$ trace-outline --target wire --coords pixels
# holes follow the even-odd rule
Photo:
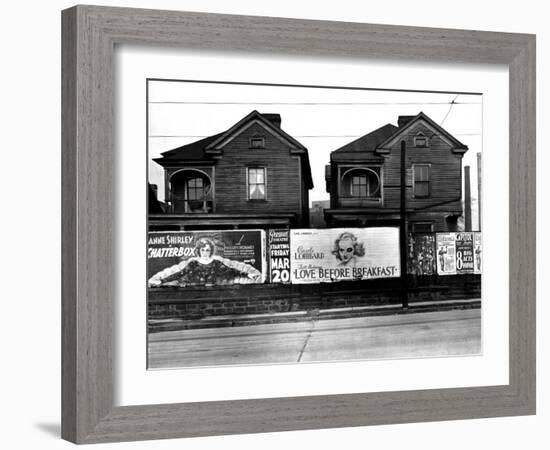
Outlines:
[[[363,135],[293,135],[293,137],[298,138],[358,138]],[[210,135],[150,135],[149,138],[204,138]],[[453,133],[454,136],[480,136],[480,133]]]
[[[443,124],[449,115],[453,107],[456,103],[456,99],[457,99],[459,95],[458,95],[451,101],[449,109],[447,112],[447,113],[440,124],[440,126],[443,126]]]
[[[148,104],[173,104],[196,105],[226,105],[230,106],[235,105],[289,105],[312,106],[326,105],[335,106],[351,106],[374,105],[382,106],[389,105],[454,105],[481,105],[480,102],[409,102],[260,102],[256,101],[246,102],[223,102],[179,101],[149,101]]]

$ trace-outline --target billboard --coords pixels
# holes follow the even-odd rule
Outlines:
[[[481,232],[454,232],[452,233],[436,233],[436,240],[437,264],[437,274],[442,275],[469,274],[480,274],[482,269],[482,251]]]
[[[482,236],[480,232],[475,232],[474,235],[473,247],[474,251],[474,273],[478,274],[482,274]]]
[[[457,274],[468,273],[474,273],[474,260],[473,237],[473,233],[469,232],[463,232],[461,233],[456,233],[456,270]]]
[[[456,274],[456,233],[437,233],[436,236],[437,269],[437,273],[440,275],[452,275]]]
[[[169,286],[200,286],[263,283],[266,277],[265,232],[261,230],[225,230],[218,231],[149,232],[148,237],[147,255],[148,263],[148,285],[152,287]]]
[[[409,274],[416,275],[432,275],[436,273],[435,240],[435,233],[409,233],[408,238],[408,247],[407,270]]]
[[[321,229],[298,229],[290,231],[291,283],[311,283],[330,282],[346,280],[361,280],[378,278],[400,277],[399,235],[399,229],[395,227],[379,227],[375,228],[343,228]]]
[[[287,229],[269,229],[267,236],[270,273],[270,283],[289,283],[291,270],[290,267],[290,231]]]

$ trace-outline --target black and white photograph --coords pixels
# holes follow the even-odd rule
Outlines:
[[[475,92],[426,92],[357,87],[261,84],[202,80],[147,79],[148,234],[147,239],[148,369],[241,365],[280,364],[475,355],[483,354],[481,335],[481,283],[483,247],[481,216],[483,95]]]
[[[80,4],[66,0],[7,2],[3,9],[3,192],[13,201],[2,222],[3,284],[3,448],[53,450],[92,444],[92,450],[187,450],[376,449],[439,450],[548,448],[550,340],[550,245],[549,178],[550,31],[544,2],[482,2],[470,0],[446,5],[432,0],[381,2],[318,2],[233,0],[109,0]]]

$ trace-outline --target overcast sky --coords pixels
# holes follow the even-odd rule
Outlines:
[[[397,125],[398,115],[415,115],[422,111],[470,148],[462,163],[471,166],[472,180],[472,197],[477,197],[477,170],[476,153],[482,151],[482,95],[391,91],[248,85],[235,85],[216,83],[202,83],[178,81],[150,81],[148,102],[149,122],[148,138],[149,150],[149,182],[159,185],[159,199],[164,200],[163,169],[150,159],[158,157],[163,152],[226,130],[255,109],[261,113],[279,113],[282,119],[281,128],[308,148],[314,185],[310,195],[310,201],[329,199],[325,190],[324,166],[329,163],[330,152],[388,123]]]

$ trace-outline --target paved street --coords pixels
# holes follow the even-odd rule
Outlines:
[[[468,309],[422,313],[406,314],[288,323],[256,325],[251,326],[160,332],[149,335],[149,367],[155,368],[247,364],[288,363],[338,360],[420,357],[476,354],[481,352],[481,324],[480,309]]]

